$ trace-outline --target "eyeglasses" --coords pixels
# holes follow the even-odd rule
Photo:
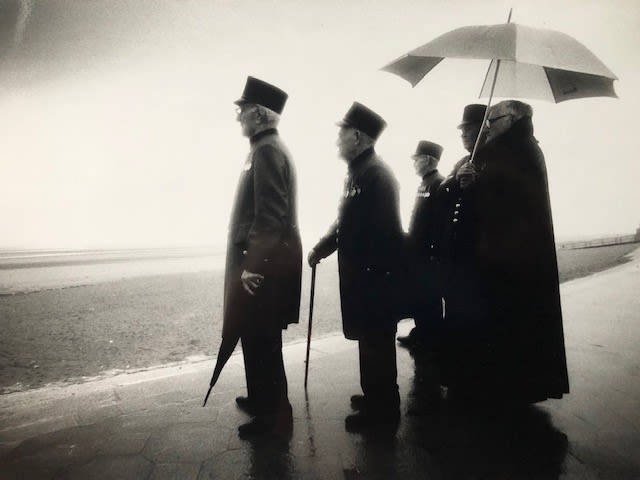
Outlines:
[[[500,119],[505,117],[512,116],[512,114],[505,114],[492,118],[487,118],[486,122],[486,126],[489,127],[490,127],[490,125]]]
[[[255,105],[243,105],[239,106],[236,106],[235,111],[237,116],[239,116],[253,109],[254,109]]]

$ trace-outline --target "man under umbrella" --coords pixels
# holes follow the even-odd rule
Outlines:
[[[569,391],[565,353],[556,255],[545,162],[533,132],[531,106],[518,101],[510,100],[496,104],[489,110],[486,143],[477,151],[474,163],[465,165],[458,170],[458,184],[463,188],[458,217],[467,226],[456,234],[459,264],[466,264],[477,281],[462,284],[470,288],[461,292],[477,307],[476,314],[464,316],[464,322],[454,318],[455,308],[450,319],[456,334],[454,341],[471,348],[457,350],[463,357],[457,377],[450,380],[474,396],[492,393],[491,398],[520,403],[541,401],[550,398],[560,398]]]
[[[470,153],[457,162],[451,172],[443,181],[439,190],[438,201],[439,216],[434,235],[437,254],[440,264],[440,285],[445,304],[445,320],[441,329],[439,362],[442,393],[446,396],[451,377],[455,377],[454,383],[469,383],[462,380],[466,375],[473,376],[467,364],[478,349],[486,350],[486,343],[483,339],[478,325],[485,325],[486,309],[484,302],[486,296],[472,254],[474,242],[475,225],[474,203],[467,188],[473,180],[474,171],[473,166],[469,164],[471,154],[479,137],[487,106],[480,104],[470,104],[464,108],[462,120],[458,127],[461,132],[463,147]],[[483,138],[480,138],[478,149],[482,148]]]
[[[297,223],[295,170],[291,158],[276,129],[288,95],[284,91],[259,79],[248,77],[242,96],[237,102],[237,119],[241,125],[243,135],[249,138],[250,150],[240,178],[229,229],[225,278],[224,303],[223,342],[234,344],[239,337],[242,343],[248,396],[235,398],[239,407],[254,417],[252,421],[239,427],[239,433],[242,438],[266,433],[287,434],[292,428],[292,412],[287,393],[287,384],[282,355],[282,329],[298,321],[300,300],[302,252]]]
[[[359,342],[360,381],[364,395],[352,395],[352,407],[360,412],[346,417],[346,428],[350,431],[361,431],[371,427],[396,426],[399,418],[399,399],[395,349],[396,315],[393,289],[396,285],[403,238],[399,209],[398,185],[391,171],[375,152],[374,146],[386,123],[378,114],[356,101],[339,124],[340,129],[337,143],[340,156],[348,163],[348,172],[337,222],[309,253],[308,262],[312,266],[337,250],[340,281],[340,294],[344,337]]]

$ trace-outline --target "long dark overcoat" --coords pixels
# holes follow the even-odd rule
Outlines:
[[[439,188],[444,178],[436,169],[425,176],[419,186],[417,191],[407,237],[408,245],[414,256],[428,258],[434,254],[434,225],[439,214],[436,203]]]
[[[411,218],[405,241],[406,286],[403,290],[406,295],[404,316],[413,317],[424,315],[432,315],[434,302],[439,303],[440,290],[439,285],[439,267],[436,256],[436,246],[438,231],[439,218],[441,214],[438,207],[438,194],[440,186],[444,178],[438,171],[434,170],[424,177],[417,190]]]
[[[337,221],[326,236],[322,238],[316,247],[316,251],[323,258],[338,250],[341,306],[344,336],[357,341],[364,332],[396,332],[397,297],[396,289],[402,249],[403,234],[399,212],[399,197],[397,181],[389,168],[375,153],[373,149],[368,149],[350,163]]]
[[[559,290],[558,271],[546,168],[544,157],[533,134],[532,118],[526,117],[514,123],[511,129],[484,146],[476,155],[475,164],[479,174],[475,183],[462,194],[462,208],[454,207],[459,213],[450,246],[443,245],[457,265],[468,265],[466,271],[478,276],[475,281],[485,300],[489,338],[496,353],[496,374],[502,388],[521,398],[534,401],[560,397],[569,391]]]
[[[298,322],[299,315],[302,263],[302,249],[297,223],[296,174],[290,155],[274,128],[260,133],[250,139],[251,148],[239,181],[235,202],[230,221],[228,236],[224,296],[223,336],[230,334],[239,335],[250,333],[259,335],[264,329],[285,328],[290,324]],[[263,274],[264,279],[255,296],[249,295],[242,287],[240,276],[243,270]]]

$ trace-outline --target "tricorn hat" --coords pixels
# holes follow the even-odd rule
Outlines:
[[[376,140],[385,128],[387,124],[383,118],[375,112],[362,104],[358,102],[354,102],[342,120],[336,123],[339,126],[347,126],[355,128],[363,132],[375,140]]]
[[[248,76],[241,98],[233,103],[240,105],[246,103],[252,103],[261,105],[281,115],[289,94],[279,88],[264,81],[251,76]]]
[[[480,123],[483,121],[487,106],[482,104],[470,104],[465,107],[463,114],[462,123],[456,128],[461,128],[466,125],[474,123]]]
[[[413,158],[421,156],[426,156],[428,155],[434,157],[439,160],[443,151],[443,147],[433,142],[423,140],[418,143],[415,154],[411,157]]]

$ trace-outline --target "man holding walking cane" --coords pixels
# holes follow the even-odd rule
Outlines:
[[[330,230],[309,253],[308,262],[311,267],[337,250],[340,280],[340,294],[344,336],[348,339],[359,341],[360,379],[363,395],[352,395],[351,400],[352,407],[360,412],[346,417],[346,430],[351,431],[362,431],[368,428],[397,426],[400,400],[398,391],[395,343],[396,322],[394,297],[391,293],[398,283],[396,275],[402,252],[403,234],[399,212],[398,185],[390,169],[375,152],[374,145],[387,124],[378,114],[356,101],[340,123],[337,144],[340,157],[348,163],[348,172],[338,218]]]

